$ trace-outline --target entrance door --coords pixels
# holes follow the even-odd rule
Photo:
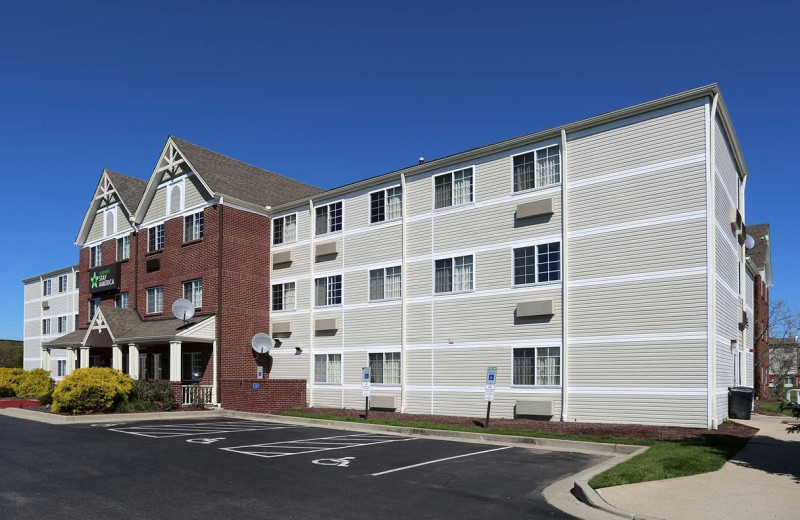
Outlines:
[[[139,380],[145,380],[149,379],[147,371],[147,353],[139,353]]]

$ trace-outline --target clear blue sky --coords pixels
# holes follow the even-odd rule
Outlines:
[[[800,46],[796,24],[800,15],[798,2],[449,2],[238,2],[127,2],[128,6],[81,2],[14,2],[4,5],[0,25],[0,170],[6,195],[0,209],[0,337],[22,338],[22,278],[78,262],[74,240],[103,167],[147,179],[168,134],[172,134],[245,161],[327,188],[413,164],[421,154],[429,159],[554,126],[717,81],[727,101],[751,174],[747,187],[747,222],[771,222],[775,279],[774,295],[800,306],[796,243],[798,180]]]

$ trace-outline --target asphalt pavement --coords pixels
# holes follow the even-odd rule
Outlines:
[[[124,519],[215,519],[227,518],[336,519],[481,518],[570,518],[545,502],[540,491],[552,483],[603,461],[603,456],[380,434],[229,419],[57,426],[0,416],[0,520],[56,518],[73,519],[105,518]]]

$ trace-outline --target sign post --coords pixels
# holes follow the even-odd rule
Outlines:
[[[370,387],[371,379],[371,369],[368,367],[364,367],[362,370],[362,396],[365,397],[365,420],[368,420],[369,408]]]
[[[488,429],[490,416],[491,405],[494,397],[497,371],[497,366],[491,366],[487,368],[485,388],[485,399],[487,402],[487,406],[486,419],[483,427]]]

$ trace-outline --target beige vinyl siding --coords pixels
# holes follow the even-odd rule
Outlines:
[[[399,222],[370,226],[368,231],[350,234],[345,237],[345,247],[344,252],[340,253],[344,258],[345,265],[349,268],[365,265],[386,264],[386,266],[400,266],[402,254],[402,227]]]
[[[432,322],[431,317],[431,303],[417,303],[408,306],[408,312],[407,323],[408,327],[407,334],[407,340],[409,344],[429,344],[431,341]]]
[[[289,345],[290,341],[280,338],[282,342],[279,352],[270,352],[274,360],[269,374],[270,378],[281,379],[301,379],[310,380],[309,367],[309,359],[305,352],[301,355],[295,355],[295,350],[293,346]]]
[[[24,333],[25,337],[38,336],[42,336],[42,320],[47,317],[42,317],[41,319],[35,320],[29,322],[25,322],[24,329]],[[51,318],[51,333],[55,330],[56,323]]]
[[[433,282],[433,272],[434,260],[429,257],[421,260],[407,263],[406,288],[407,298],[420,298],[429,297],[434,293]]]
[[[401,308],[399,304],[391,303],[371,303],[369,307],[350,310],[345,313],[344,343],[346,347],[359,346],[367,346],[400,345],[401,313]]]
[[[580,180],[705,153],[704,130],[705,123],[704,100],[697,100],[570,134],[567,139],[579,142],[580,146],[570,146],[568,157],[568,182]]]
[[[152,221],[164,218],[166,215],[166,186],[157,189],[153,198],[145,213],[143,221],[146,224]]]
[[[707,403],[705,395],[689,396],[633,395],[587,395],[571,393],[569,404],[569,418],[581,422],[591,422],[685,426],[704,428],[707,422]]]
[[[431,409],[432,393],[429,391],[421,391],[409,389],[406,394],[406,405],[405,412],[411,414],[431,414]]]
[[[317,407],[342,408],[343,391],[341,385],[315,385],[313,391],[313,406]]]
[[[47,296],[48,297],[42,297],[42,299],[29,303],[24,304],[24,315],[26,319],[29,318],[37,317],[43,312],[49,312],[47,311],[43,311],[42,306],[42,300],[49,302],[51,297]],[[39,285],[40,289],[41,291],[41,285]]]
[[[292,262],[287,264],[281,264],[274,266],[271,270],[272,283],[276,283],[298,279],[302,279],[307,280],[310,275],[310,246],[307,242],[294,246],[290,246],[288,250],[292,250]],[[287,248],[273,249],[271,253],[288,251]]]
[[[116,229],[117,233],[125,232],[129,232],[133,230],[132,226],[130,224],[128,217],[122,207],[122,205],[118,205],[116,209]]]
[[[201,204],[207,200],[209,200],[211,197],[201,183],[196,175],[186,176],[185,187],[185,191],[184,208],[190,208]]]
[[[94,215],[88,234],[86,242],[88,243],[103,239],[104,233],[103,214],[102,212]]]
[[[42,284],[39,280],[32,282],[24,284],[24,300],[27,301],[39,298],[42,296]],[[27,311],[26,314],[27,317]]]

